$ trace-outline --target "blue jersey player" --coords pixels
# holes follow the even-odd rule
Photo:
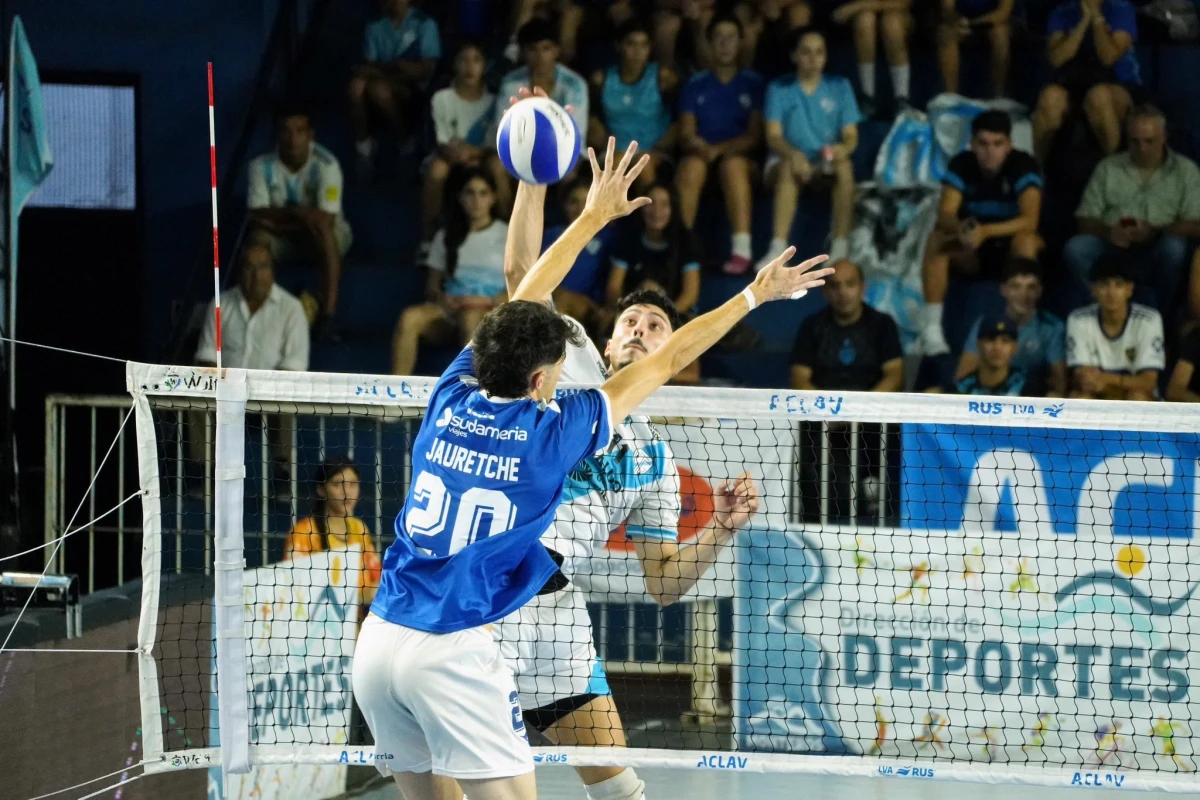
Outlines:
[[[519,289],[511,300],[486,316],[469,345],[434,386],[427,415],[413,443],[413,480],[396,524],[398,537],[385,555],[382,581],[356,647],[353,682],[356,699],[375,738],[377,765],[393,775],[407,800],[434,796],[433,774],[456,778],[474,800],[524,800],[537,796],[515,682],[489,626],[533,598],[558,567],[538,540],[552,523],[566,476],[581,459],[605,447],[612,434],[612,419],[624,419],[651,393],[715,343],[758,303],[789,297],[818,284],[828,270],[808,271],[820,258],[798,268],[785,268],[791,247],[748,288],[715,311],[681,328],[655,353],[618,373],[601,387],[553,400],[572,330],[563,318]],[[561,282],[579,253],[607,223],[648,203],[648,198],[628,199],[628,190],[646,164],[645,156],[633,166],[634,144],[614,167],[614,141],[610,139],[603,171],[589,151],[594,178],[584,212],[529,272],[528,283]]]

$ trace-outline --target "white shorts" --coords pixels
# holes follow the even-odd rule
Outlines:
[[[496,625],[496,632],[503,655],[515,675],[522,708],[529,711],[553,704],[558,701],[584,694],[610,695],[611,691],[594,647],[592,625],[583,592],[570,583],[563,591],[538,596]]]
[[[393,772],[428,772],[453,778],[482,779],[509,777],[532,772],[534,765],[511,672],[491,631],[483,626],[449,634],[434,634],[390,623],[372,614],[365,619],[357,642],[353,667],[353,688],[356,701],[375,739],[376,766],[385,776]]]

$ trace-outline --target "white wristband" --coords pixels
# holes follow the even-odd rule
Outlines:
[[[749,311],[753,311],[757,306],[757,302],[753,292],[750,286],[746,286],[741,293],[746,299],[749,307]]]

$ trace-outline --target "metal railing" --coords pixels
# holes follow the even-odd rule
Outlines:
[[[325,459],[332,447],[360,465],[366,521],[380,553],[391,541],[392,524],[383,506],[397,506],[412,478],[409,451],[391,452],[384,441],[389,432],[407,443],[416,435],[419,419],[349,407],[251,403],[247,413],[247,456],[258,461],[247,473],[256,476],[247,493],[247,538],[256,537],[263,565],[282,555],[279,508],[273,506],[271,481],[273,463],[266,432],[280,413],[293,414],[304,421],[291,427],[291,459],[286,468],[290,497],[286,514],[293,522],[307,512],[300,505],[305,478],[299,471]],[[609,602],[591,604],[598,651],[611,675],[676,676],[691,682],[691,713],[699,722],[710,722],[730,712],[721,694],[720,668],[733,664],[731,642],[720,634],[719,601],[703,600],[668,608]],[[898,513],[899,426],[846,423],[801,423],[789,502],[792,522],[819,526],[895,524]],[[187,404],[155,397],[163,496],[162,535],[175,546],[163,565],[177,573],[185,572],[184,537],[202,534],[204,573],[209,574],[212,554],[214,429],[212,407],[194,399]],[[49,396],[46,401],[46,543],[60,536],[132,402],[128,397]],[[86,545],[76,535],[63,543],[52,566],[56,572],[73,571],[80,573],[85,594],[138,577],[137,558],[141,545],[140,506],[132,503],[117,510],[112,517],[86,527]],[[135,426],[127,424],[115,446],[115,467],[106,467],[78,515],[77,523],[94,519],[97,510],[110,508],[138,487]],[[198,437],[203,456],[195,460],[197,443],[187,437]],[[198,526],[188,519],[202,505]],[[298,463],[302,450],[311,460]],[[302,449],[299,430],[307,441]]]

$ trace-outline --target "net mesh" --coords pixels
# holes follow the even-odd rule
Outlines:
[[[649,760],[703,768],[827,770],[913,777],[953,777],[964,764],[1027,776],[1032,768],[1094,785],[1122,786],[1127,776],[1185,778],[1196,769],[1192,607],[1199,562],[1193,541],[1200,501],[1200,418],[1150,406],[1042,401],[992,403],[974,398],[887,398],[673,390],[651,403],[653,431],[631,440],[627,452],[583,463],[571,478],[596,489],[559,514],[572,533],[554,546],[568,558],[576,613],[550,613],[546,596],[535,601],[536,630],[527,615],[500,632],[510,640],[538,639],[542,651],[516,644],[505,651],[514,665],[526,712],[574,694],[572,658],[590,673],[593,642],[620,712],[631,765]],[[371,734],[353,703],[350,680],[354,642],[411,481],[410,447],[422,420],[422,385],[375,380],[365,388],[348,376],[291,376],[251,385],[245,425],[244,578],[250,744],[277,746],[255,758],[360,763],[370,760]],[[200,387],[188,396],[148,390],[161,486],[161,569],[154,651],[166,758],[218,744],[214,712],[212,399]],[[758,482],[763,507],[733,545],[707,554],[703,577],[670,605],[659,604],[643,575],[636,545],[655,524],[668,527],[681,547],[691,547],[720,510],[713,488],[745,471]],[[665,442],[679,473],[678,485],[641,480],[648,444]],[[619,506],[622,524],[597,535],[595,521]],[[805,755],[831,756],[811,767]]]

